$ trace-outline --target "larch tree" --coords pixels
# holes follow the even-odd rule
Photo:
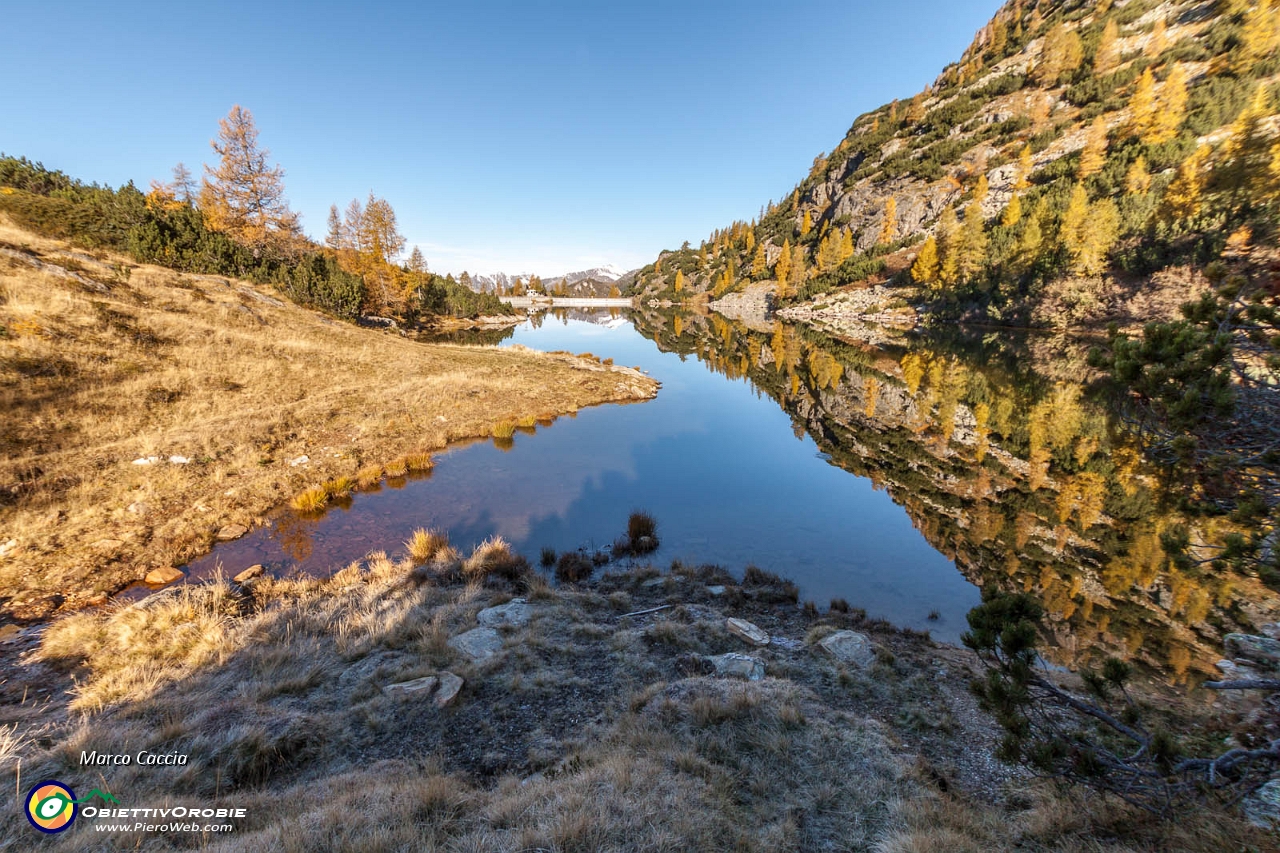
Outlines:
[[[328,247],[335,250],[345,248],[343,225],[342,219],[336,204],[331,204],[327,220],[327,230],[325,242]]]
[[[1168,46],[1167,27],[1164,17],[1160,16],[1156,20],[1147,41],[1144,53],[1149,58],[1158,58]]]
[[[1029,185],[1029,178],[1034,168],[1033,156],[1030,145],[1026,143],[1019,153],[1014,179],[1013,190],[1019,190],[1026,189]]]
[[[1156,88],[1155,79],[1150,68],[1146,68],[1137,81],[1129,105],[1130,114],[1128,126],[1129,134],[1143,139],[1152,132],[1158,106],[1156,96]]]
[[[960,252],[962,240],[959,219],[954,209],[949,207],[940,216],[937,229],[939,256],[939,269],[937,279],[940,285],[951,287],[960,281],[959,269]]]
[[[216,166],[206,166],[200,197],[200,207],[212,229],[221,231],[258,252],[267,249],[277,249],[301,235],[298,215],[290,210],[284,194],[284,171],[277,165],[269,165],[269,150],[258,145],[258,132],[250,110],[235,104],[226,118],[219,120],[219,135],[209,144],[220,159]]]
[[[424,255],[419,247],[415,245],[410,254],[407,263],[408,268],[411,272],[422,274],[428,272],[428,266]],[[471,278],[468,273],[464,271],[459,280],[470,289]]]
[[[1060,235],[1061,242],[1071,259],[1071,272],[1078,275],[1097,275],[1105,269],[1107,256],[1117,239],[1119,226],[1119,210],[1111,199],[1102,199],[1091,204],[1083,184],[1076,183],[1066,211],[1063,216]]]
[[[1239,51],[1239,63],[1245,70],[1252,70],[1260,63],[1280,50],[1280,10],[1274,0],[1257,0],[1245,14],[1243,18]]]
[[[890,196],[885,204],[881,227],[877,240],[878,244],[885,245],[893,242],[897,236],[897,206],[895,197]]]
[[[767,270],[767,255],[763,244],[757,244],[752,260],[751,271],[752,277],[758,280],[762,278]]]
[[[1251,200],[1265,181],[1270,166],[1271,154],[1270,148],[1271,140],[1266,125],[1267,118],[1272,113],[1266,83],[1260,84],[1251,103],[1243,110],[1231,127],[1230,134],[1222,150],[1221,164],[1214,171],[1214,184],[1230,192],[1236,203]]]
[[[855,252],[851,229],[847,226],[841,229],[840,254],[840,260],[843,261],[852,257]]]
[[[981,270],[986,258],[987,242],[984,226],[985,225],[980,202],[975,199],[966,208],[960,244],[959,256],[957,260],[960,279],[966,283],[973,282]]]
[[[990,190],[990,186],[989,181],[985,173],[979,175],[974,191],[974,200],[980,205],[985,202]]]
[[[1119,64],[1121,57],[1119,45],[1119,29],[1115,19],[1111,17],[1105,25],[1095,54],[1094,65],[1094,73],[1099,76],[1107,75],[1114,71]]]
[[[803,214],[800,229],[801,236],[806,236],[812,231],[812,217],[810,211],[806,209]]]
[[[790,242],[786,239],[774,267],[774,273],[777,284],[777,293],[780,298],[788,298],[792,293],[792,283],[790,274],[792,249]]]
[[[1005,228],[1012,228],[1018,224],[1022,217],[1022,208],[1020,197],[1014,193],[1002,214],[1001,223]]]
[[[677,270],[674,280],[673,287],[675,293],[679,294],[683,292],[685,285],[685,278],[682,270]]]
[[[931,234],[924,242],[914,261],[910,271],[912,279],[917,283],[932,288],[936,287],[938,283],[939,267],[938,245],[935,237]]]
[[[191,204],[195,203],[198,193],[196,184],[191,172],[184,163],[179,162],[172,169],[172,186],[175,196],[185,203]]]
[[[1077,171],[1077,178],[1082,180],[1100,171],[1105,163],[1108,144],[1108,131],[1106,119],[1100,114],[1090,126],[1086,136],[1086,141],[1081,153]]]
[[[796,290],[808,279],[807,259],[805,247],[799,243],[792,248],[792,254],[790,270],[790,277]]]
[[[1034,70],[1036,81],[1044,86],[1053,86],[1064,75],[1074,71],[1078,68],[1083,58],[1083,49],[1079,35],[1060,23],[1050,30],[1043,40],[1040,58]]]
[[[1130,166],[1126,174],[1125,182],[1126,192],[1132,195],[1139,195],[1147,193],[1150,189],[1151,183],[1151,177],[1144,155],[1139,155]]]
[[[1188,99],[1187,76],[1182,64],[1174,62],[1160,90],[1155,114],[1152,118],[1145,141],[1152,144],[1162,144],[1175,138],[1186,116]]]

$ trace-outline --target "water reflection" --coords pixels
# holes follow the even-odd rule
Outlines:
[[[729,379],[743,379],[778,402],[840,467],[867,479],[905,508],[919,532],[975,583],[1037,594],[1049,613],[1051,658],[1074,667],[1109,653],[1134,658],[1178,680],[1209,671],[1221,654],[1221,634],[1238,626],[1274,619],[1277,598],[1254,579],[1202,567],[1178,568],[1165,556],[1160,537],[1197,520],[1181,517],[1157,471],[1145,466],[1133,438],[1112,419],[1089,374],[1084,346],[1060,339],[987,335],[893,336],[880,328],[845,328],[839,337],[779,323],[747,323],[700,311],[642,311],[636,325],[663,350],[693,356]],[[1206,540],[1228,532],[1204,530]]]

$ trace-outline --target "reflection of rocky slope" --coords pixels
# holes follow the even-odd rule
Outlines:
[[[1275,616],[1276,598],[1251,579],[1173,569],[1160,547],[1160,536],[1183,520],[1158,504],[1159,482],[1101,410],[1084,396],[1080,385],[1047,379],[1007,365],[1009,353],[917,345],[849,343],[779,323],[768,335],[714,314],[646,315],[636,316],[637,327],[665,349],[691,353],[732,377],[745,376],[775,399],[840,467],[868,478],[906,508],[918,529],[974,583],[1036,593],[1048,610],[1053,658],[1067,665],[1106,653],[1130,656],[1180,676],[1191,669],[1209,671],[1219,656],[1222,632]]]

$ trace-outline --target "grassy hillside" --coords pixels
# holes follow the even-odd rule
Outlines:
[[[7,615],[37,616],[80,604],[141,578],[153,568],[179,565],[210,548],[217,532],[230,525],[251,526],[302,490],[329,482],[329,498],[341,499],[355,484],[376,485],[386,464],[393,475],[431,464],[425,454],[459,438],[488,435],[503,422],[548,418],[600,402],[648,398],[656,384],[633,371],[574,357],[521,350],[428,345],[338,321],[277,298],[269,288],[222,276],[186,274],[100,250],[88,252],[14,228],[0,219],[0,506],[0,581]]]
[[[784,304],[872,278],[917,288],[911,298],[928,304],[932,316],[1032,325],[1076,324],[1104,319],[1097,310],[1119,294],[1165,287],[1174,305],[1202,283],[1194,272],[1229,249],[1248,252],[1274,245],[1280,162],[1275,115],[1280,99],[1280,13],[1273,5],[1220,0],[1067,0],[1014,0],[1003,7],[965,53],[926,92],[863,114],[829,154],[819,154],[807,176],[757,221],[731,223],[694,247],[664,253],[636,277],[637,295],[677,300],[704,292],[716,297],[764,281]],[[1173,267],[1184,273],[1152,281],[1153,274]],[[1263,269],[1273,258],[1264,252],[1257,260]],[[914,264],[922,249],[933,260]]]

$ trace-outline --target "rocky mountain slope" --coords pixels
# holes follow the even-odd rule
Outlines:
[[[480,293],[511,293],[513,288],[528,287],[531,282],[536,282],[549,293],[558,289],[563,285],[563,295],[574,297],[608,297],[616,286],[620,288],[631,280],[632,273],[610,265],[605,266],[544,277],[539,277],[532,273],[518,274],[497,273],[490,275],[467,275],[464,283]]]
[[[1194,271],[1225,248],[1248,249],[1275,239],[1263,213],[1274,203],[1280,172],[1275,113],[1280,85],[1280,8],[1237,0],[1010,0],[979,33],[967,51],[924,92],[861,115],[830,153],[817,156],[807,176],[757,221],[732,223],[696,246],[664,253],[635,276],[636,295],[678,301],[702,294],[720,297],[762,282],[785,304],[871,278],[919,288],[909,299],[932,302],[939,312],[1034,326],[1085,323],[1137,289],[1153,299],[1152,313],[1168,312],[1205,283]],[[922,268],[914,266],[922,249],[928,257]],[[1169,296],[1151,297],[1152,286]]]

